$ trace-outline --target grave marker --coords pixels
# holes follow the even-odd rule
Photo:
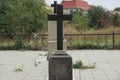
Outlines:
[[[64,20],[71,20],[72,19],[72,16],[71,15],[63,15],[63,6],[62,5],[57,5],[57,14],[53,14],[53,15],[48,15],[48,20],[55,21],[57,20],[57,50],[63,50],[63,22]],[[53,8],[56,9],[56,8]],[[54,7],[55,7],[55,6]]]
[[[60,6],[60,4],[58,8],[57,6],[58,6],[57,2],[55,0],[53,5],[52,3],[51,6],[52,7],[54,7],[54,14],[50,15],[48,15],[48,57],[53,54],[55,54],[53,52],[57,50],[63,50],[61,49],[66,50],[66,44],[67,46],[66,40],[62,37],[64,37],[63,32],[61,32],[62,35],[60,39],[58,38],[59,32],[56,31],[60,31],[58,30],[63,31],[63,24],[62,26],[63,23],[61,20],[62,24],[61,23],[62,27],[59,29],[60,28],[56,26],[59,25],[60,27],[59,23],[61,22],[56,19],[59,19],[59,16],[56,14],[60,14],[64,16],[60,16],[65,18],[60,18],[62,19],[68,20],[72,18],[72,16],[71,15],[63,15],[63,11],[62,9],[60,13],[60,11],[57,12],[57,7],[58,9],[59,11]],[[57,47],[60,46],[61,46],[61,48]],[[60,8],[63,9],[63,8],[64,7]]]
[[[48,58],[52,53],[53,51],[57,50],[56,45],[57,47],[57,29],[56,25],[57,27],[57,22],[55,21],[48,21]],[[58,12],[57,11],[57,1],[54,1],[54,4],[51,4],[51,7],[54,7],[54,13]],[[51,48],[51,46],[52,46],[52,47]]]
[[[54,1],[54,4],[51,4],[51,7],[54,7],[54,13],[57,13],[57,1]]]
[[[54,10],[54,14],[50,15],[48,15],[48,20],[57,21],[57,27],[56,25],[57,29],[57,36],[56,34],[57,38],[57,52],[56,50],[54,55],[53,53],[50,57],[49,55],[49,80],[72,80],[72,59],[70,55],[69,57],[68,53],[67,55],[65,51],[63,51],[63,21],[66,20],[71,20],[72,18],[72,16],[70,15],[64,15],[63,12],[63,6],[58,4],[56,3],[58,2],[53,2],[55,3],[51,5],[53,6],[55,11]]]

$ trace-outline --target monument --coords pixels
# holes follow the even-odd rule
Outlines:
[[[58,4],[57,4],[56,0],[53,5],[50,6],[54,7],[54,14],[50,15],[48,15],[48,20],[51,21],[56,21],[57,25],[56,24],[57,36],[56,34],[57,38],[56,36],[57,40],[57,50],[53,52],[55,52],[55,54],[50,55],[49,58],[49,80],[72,80],[72,60],[71,56],[66,53],[63,49],[63,21],[66,20],[71,20],[72,18],[72,16],[70,15],[64,15],[63,12],[63,6]],[[55,24],[54,25],[55,27]]]
[[[58,28],[57,27],[57,20],[49,20],[48,18],[48,58],[56,49],[57,51],[57,29],[60,29]],[[55,0],[53,5],[52,3],[51,6],[52,7],[54,7],[54,14],[57,14],[57,3]],[[66,49],[67,44],[65,38],[63,41],[63,50],[67,50]],[[50,16],[49,15],[49,17],[50,17]],[[64,36],[64,35],[63,34],[63,36]],[[52,47],[51,48],[51,46],[52,46]]]

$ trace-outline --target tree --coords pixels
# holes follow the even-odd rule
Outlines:
[[[44,27],[45,27],[47,19],[47,17],[46,19],[47,11],[44,5],[41,1],[35,0],[33,0],[29,1],[31,0],[26,0],[24,3],[24,9],[23,7],[24,10],[22,11],[26,11],[23,16],[21,20],[22,20],[23,28],[23,29],[25,32],[26,33],[27,33],[30,38],[30,36],[31,34],[37,32],[37,31],[41,31],[43,28]]]
[[[120,25],[120,15],[119,17],[118,13],[116,13],[113,18],[113,25],[116,27]]]
[[[89,20],[86,14],[85,14],[81,12],[73,12],[72,15],[73,15],[72,22],[73,28],[74,26],[77,30],[84,29],[88,28],[88,20]]]
[[[97,6],[91,6],[91,8],[88,12],[89,18],[90,18],[89,22],[89,26],[92,27],[98,28],[102,26],[104,26],[104,22],[109,18],[105,10],[105,9],[100,6],[95,7]]]
[[[31,34],[42,30],[46,24],[47,18],[46,19],[47,11],[47,10],[45,6],[44,1],[38,0],[2,0],[2,5],[1,5],[2,7],[0,9],[0,28],[1,26],[3,30],[4,28],[4,32],[7,34],[26,34],[30,37]]]
[[[120,7],[117,7],[113,10],[116,11],[120,11]]]
[[[5,4],[5,0],[0,0],[0,29],[1,33],[4,32],[4,29],[7,25],[6,16],[6,12],[8,9],[7,5]]]

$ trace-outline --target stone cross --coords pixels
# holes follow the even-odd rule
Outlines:
[[[71,20],[72,18],[72,16],[70,15],[64,15],[63,12],[63,6],[58,4],[56,3],[58,2],[53,2],[55,3],[50,6],[54,7],[54,14],[50,15],[48,15],[48,19],[49,21],[53,21],[53,24],[55,20],[55,24],[54,25],[52,24],[49,25],[53,25],[49,27],[55,27],[57,31],[56,33],[58,34],[56,35],[57,37],[54,36],[53,40],[55,38],[57,38],[57,51],[53,51],[56,53],[50,55],[49,58],[49,71],[48,69],[49,73],[49,79],[47,80],[70,80],[74,79],[72,77],[72,57],[69,55],[64,51],[63,50],[63,21],[66,20]],[[55,47],[51,45],[51,46],[48,47]],[[52,36],[50,37],[49,38],[53,37]],[[54,32],[53,30],[52,32]]]
[[[55,11],[54,9],[54,13],[58,12],[57,13],[57,14],[48,15],[48,20],[55,21],[57,21],[57,50],[63,50],[63,21],[66,20],[71,20],[72,19],[72,15],[67,15],[63,14],[63,6],[58,4],[55,4],[58,2],[53,2],[55,3],[51,5],[54,7]],[[57,7],[57,8],[56,9],[56,7]]]

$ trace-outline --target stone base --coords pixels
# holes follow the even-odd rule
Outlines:
[[[70,56],[63,51],[56,51],[55,54],[52,54],[49,59],[49,80],[72,80],[72,60],[71,56]]]
[[[49,41],[48,42],[48,58],[51,54],[52,55],[53,52],[57,50],[57,41],[51,41],[53,40]],[[65,39],[63,42],[63,50],[66,50],[67,46],[67,41]]]

